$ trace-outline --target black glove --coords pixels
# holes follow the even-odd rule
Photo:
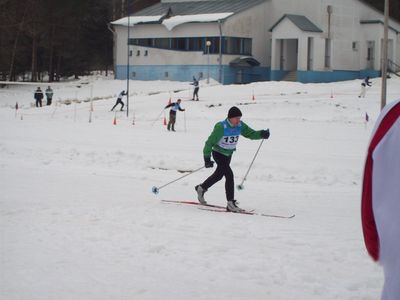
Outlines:
[[[212,159],[209,157],[204,157],[205,167],[206,168],[212,168],[214,164],[214,162],[210,160]]]
[[[261,130],[261,137],[264,139],[268,139],[270,135],[270,133],[269,129],[265,130]]]

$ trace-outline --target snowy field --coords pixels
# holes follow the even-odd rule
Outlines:
[[[76,81],[54,84],[53,106],[36,108],[32,105],[35,86],[27,85],[0,88],[0,299],[12,300],[73,299],[265,299],[280,300],[379,299],[383,281],[383,270],[368,257],[363,241],[360,216],[360,195],[364,161],[369,138],[380,109],[381,79],[374,79],[365,99],[359,99],[360,80],[323,84],[272,82],[225,86],[201,83],[199,102],[189,101],[192,90],[188,82],[131,82],[129,118],[125,112],[110,112],[118,93],[126,87],[126,82],[92,76]],[[231,105],[237,105],[242,110],[244,122],[254,129],[270,128],[271,136],[263,145],[244,185],[244,190],[234,192],[241,207],[261,213],[296,215],[292,220],[199,210],[197,206],[168,204],[159,200],[196,200],[194,187],[211,174],[212,169],[203,169],[161,189],[157,196],[151,192],[152,185],[159,187],[203,165],[202,148],[215,123],[224,119]],[[231,163],[236,184],[240,183],[260,142],[241,138]],[[174,101],[181,97],[186,111],[178,113],[176,133],[168,132],[163,124],[163,109],[170,97]],[[224,184],[222,180],[206,193],[207,202],[225,206]],[[388,79],[388,101],[400,98],[400,78]],[[368,112],[369,122],[364,119]]]

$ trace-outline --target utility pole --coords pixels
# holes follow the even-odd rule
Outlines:
[[[386,104],[387,84],[387,75],[388,53],[388,30],[389,8],[389,0],[385,0],[384,15],[384,36],[383,41],[382,68],[382,79],[381,100],[381,111]]]
[[[129,117],[129,77],[130,65],[129,67],[130,61],[129,62],[130,53],[130,49],[129,45],[130,45],[129,41],[130,37],[130,23],[129,6],[129,2],[128,0],[127,7],[128,24],[127,33],[127,90],[126,94],[127,92],[126,98],[127,96],[127,117]]]
[[[210,51],[211,41],[207,40],[206,42],[207,52],[207,84],[209,84],[210,74]]]
[[[222,34],[222,20],[220,19],[219,18],[218,23],[220,36],[219,39],[219,80],[220,84],[223,84],[222,64],[222,52],[223,50],[222,45],[223,41]]]

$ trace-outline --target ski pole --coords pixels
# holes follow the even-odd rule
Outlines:
[[[242,184],[237,185],[237,189],[239,190],[243,190],[244,188],[244,186],[243,186],[245,179],[246,181],[247,175],[248,175],[250,170],[261,147],[264,141],[264,139],[263,138],[255,154],[247,171],[241,183]]]
[[[203,166],[195,170],[178,178],[159,187],[154,186],[152,187],[152,191],[154,194],[158,194],[160,189],[161,189],[183,178],[193,174],[193,173],[197,172],[202,169],[206,167],[204,166]]]
[[[184,131],[187,132],[186,121],[186,111],[184,111]]]
[[[164,108],[153,122],[151,126],[155,126],[154,125],[158,119],[159,119],[163,112],[164,112],[165,108]]]

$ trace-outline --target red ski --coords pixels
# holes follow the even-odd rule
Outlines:
[[[170,200],[161,200],[162,202],[167,203],[183,204],[194,205],[206,207],[218,208],[222,209],[226,209],[226,207],[224,206],[215,205],[209,204],[205,204],[205,205],[195,201],[188,201]]]
[[[216,212],[236,213],[241,214],[252,215],[256,215],[266,217],[281,218],[286,219],[290,219],[295,217],[295,214],[291,215],[278,215],[272,214],[258,213],[252,210],[250,211],[234,212],[229,211],[225,209],[213,209],[200,207],[199,209],[204,210]]]
[[[206,210],[216,212],[236,213],[241,214],[252,215],[256,215],[266,217],[281,218],[286,219],[290,219],[295,217],[295,215],[282,215],[268,214],[255,212],[254,210],[239,212],[232,212],[227,210],[225,205],[224,206],[209,204],[204,205],[198,202],[194,201],[169,200],[160,200],[164,203],[182,204],[187,205],[192,205],[199,206],[198,208],[202,210]]]

